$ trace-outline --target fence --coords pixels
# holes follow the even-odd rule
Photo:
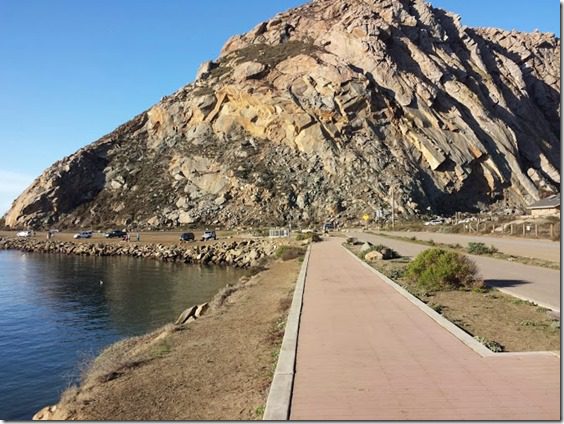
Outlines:
[[[446,233],[507,235],[517,237],[559,240],[561,233],[560,222],[552,222],[537,223],[528,221],[516,223],[507,223],[488,221],[474,221],[466,223],[455,224],[446,224],[426,226],[421,223],[399,223],[395,225],[395,230],[402,231],[420,231]],[[374,229],[384,231],[393,231],[391,224],[377,225]]]
[[[470,233],[485,233],[502,234],[528,238],[537,238],[560,239],[560,225],[553,223],[536,223],[532,222],[516,223],[475,222],[464,224],[464,231]]]
[[[289,230],[286,228],[274,228],[269,230],[269,237],[272,238],[276,238],[289,237]]]

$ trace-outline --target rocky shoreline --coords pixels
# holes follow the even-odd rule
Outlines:
[[[96,256],[126,256],[158,260],[168,262],[176,262],[190,264],[215,265],[233,266],[239,268],[248,268],[260,265],[260,259],[273,255],[277,248],[277,244],[267,240],[243,240],[225,241],[211,244],[186,246],[157,244],[139,244],[129,243],[125,244],[91,243],[78,243],[62,241],[8,238],[0,241],[0,250],[17,250],[25,252],[48,253],[71,255]]]

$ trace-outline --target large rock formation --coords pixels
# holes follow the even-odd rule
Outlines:
[[[408,214],[431,210],[443,213],[492,207],[519,206],[558,190],[560,178],[560,40],[550,34],[469,28],[461,25],[460,18],[419,0],[319,0],[278,15],[243,35],[232,37],[225,45],[218,60],[201,65],[197,79],[105,137],[52,165],[17,199],[4,219],[9,226],[82,225],[133,225],[143,227],[166,227],[194,224],[248,225],[319,221],[331,216],[347,221],[373,209],[390,207],[393,187],[399,211]]]

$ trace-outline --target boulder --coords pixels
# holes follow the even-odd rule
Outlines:
[[[208,77],[210,72],[218,66],[216,62],[210,61],[206,61],[201,64],[197,72],[196,76],[196,80],[205,79]]]
[[[180,212],[178,215],[178,222],[181,224],[192,224],[198,221],[198,218],[193,216],[188,212]]]
[[[249,79],[256,78],[262,74],[266,69],[266,65],[256,62],[246,62],[237,66],[233,73],[233,78],[238,81],[243,81]]]
[[[199,306],[195,305],[183,311],[179,316],[175,322],[175,325],[181,325],[187,322],[189,318],[193,318],[198,310]]]
[[[365,260],[369,262],[373,262],[375,261],[384,259],[384,255],[380,252],[376,251],[369,251],[364,257]]]
[[[361,252],[365,252],[369,250],[373,247],[373,244],[369,242],[364,242],[360,249]]]
[[[392,249],[388,248],[384,248],[380,250],[380,252],[383,257],[383,259],[387,260],[388,259],[392,259],[395,257],[395,253]]]

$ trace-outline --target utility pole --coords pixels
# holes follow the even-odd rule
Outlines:
[[[395,230],[395,193],[393,185],[392,188],[392,230]]]

